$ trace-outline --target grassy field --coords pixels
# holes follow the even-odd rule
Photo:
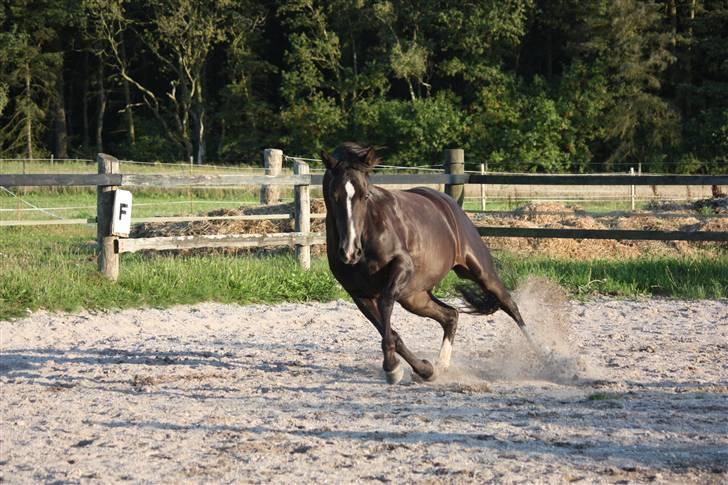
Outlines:
[[[11,189],[17,198],[0,189],[0,220],[36,220],[92,218],[96,216],[96,190],[92,187],[18,187]],[[247,186],[236,189],[220,188],[198,189],[132,189],[134,196],[134,217],[197,215],[219,208],[235,208],[258,201],[260,187]],[[122,173],[162,174],[171,175],[194,174],[262,174],[264,169],[252,165],[223,167],[210,165],[194,166],[179,164],[141,164],[121,162]],[[0,161],[0,173],[96,173],[96,163],[89,161],[69,161],[52,164],[48,161],[27,162],[24,167],[21,161]],[[281,195],[284,200],[292,200],[292,188],[282,188]],[[32,210],[30,204],[47,211]],[[290,168],[285,168],[284,173],[290,173]]]
[[[94,228],[86,226],[0,228],[0,319],[18,317],[30,310],[45,309],[49,310],[108,309],[140,306],[163,307],[176,304],[212,301],[245,303],[293,301],[325,301],[347,297],[332,277],[324,259],[315,259],[311,271],[300,270],[291,256],[236,256],[214,255],[178,256],[162,254],[122,255],[120,280],[116,283],[107,282],[97,273],[93,246]],[[665,259],[651,258],[623,261],[577,261],[561,259],[529,258],[500,252],[496,257],[500,273],[507,285],[512,288],[529,275],[541,275],[554,280],[576,297],[604,294],[631,298],[655,295],[693,299],[725,297],[728,292],[728,254],[697,259],[677,258]],[[436,291],[443,296],[452,295],[456,279],[452,273]]]
[[[17,197],[0,190],[0,221],[13,221],[91,218],[96,217],[96,190],[86,187],[73,187],[64,189],[52,188],[35,188],[26,192],[19,188],[13,189]],[[198,215],[220,208],[235,208],[245,205],[256,204],[259,199],[259,189],[255,187],[247,187],[239,189],[195,189],[159,190],[153,189],[133,190],[134,200],[133,217]],[[580,203],[578,207],[591,212],[604,212],[629,209],[628,204],[620,201],[606,202]],[[528,199],[488,201],[487,211],[497,211],[512,210],[530,202]],[[480,202],[466,199],[465,210],[480,210]],[[283,201],[292,201],[293,195],[291,188],[282,188],[281,197]],[[314,189],[311,197],[321,197],[320,190]],[[34,210],[29,204],[46,210],[44,211]],[[643,209],[647,204],[640,203],[637,208]]]
[[[221,208],[237,208],[243,205],[258,204],[258,190],[246,189],[235,190],[229,189],[212,189],[210,190],[172,190],[160,191],[150,190],[134,192],[133,217],[197,215]],[[20,198],[13,197],[7,193],[0,192],[0,221],[68,219],[86,218],[96,218],[96,191],[84,190],[62,193],[52,193],[41,189],[25,194],[18,194]],[[33,210],[27,203],[45,210],[43,211]],[[289,194],[283,193],[284,198]]]

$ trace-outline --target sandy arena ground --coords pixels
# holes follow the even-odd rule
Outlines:
[[[451,369],[433,383],[419,383],[406,376],[403,385],[387,386],[380,370],[380,342],[374,329],[350,303],[235,306],[211,303],[160,310],[151,309],[71,314],[36,313],[15,322],[0,322],[0,482],[243,482],[312,483],[388,482],[448,483],[459,482],[550,483],[728,483],[728,301],[620,300],[602,298],[584,303],[563,301],[558,291],[536,280],[519,291],[517,299],[539,342],[551,350],[549,357],[539,362],[525,345],[514,324],[501,312],[490,317],[462,316]],[[395,310],[395,325],[412,349],[431,359],[437,354],[441,333],[438,324]]]

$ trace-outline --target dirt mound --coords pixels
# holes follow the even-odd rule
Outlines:
[[[294,204],[289,203],[266,206],[245,206],[235,209],[217,209],[203,215],[210,217],[221,217],[255,215],[268,215],[277,214],[290,215],[290,219],[269,220],[265,219],[257,220],[233,220],[227,219],[199,221],[189,221],[173,223],[145,223],[134,226],[130,237],[140,238],[172,236],[231,234],[294,232],[293,222]],[[312,200],[311,207],[312,214],[325,213],[325,207],[322,200]],[[313,232],[323,232],[323,219],[313,219],[311,223]]]
[[[681,205],[670,203],[671,217],[661,217],[654,207],[649,211],[630,213],[608,213],[603,216],[588,215],[579,206],[567,206],[556,203],[530,203],[514,211],[512,215],[472,214],[472,218],[477,226],[501,226],[531,228],[611,229],[675,231],[728,231],[728,218],[705,218],[703,213],[696,211],[697,204]],[[505,238],[488,237],[484,239],[491,249],[585,260],[596,259],[632,258],[647,255],[659,256],[695,254],[701,251],[725,248],[726,244],[706,242],[574,239]]]
[[[228,219],[217,219],[201,221],[188,221],[172,223],[146,223],[135,225],[132,229],[130,237],[135,238],[144,238],[174,236],[216,235],[239,234],[260,234],[294,232],[294,223],[293,219],[294,203],[285,203],[265,206],[245,206],[235,209],[217,209],[202,215],[209,217],[221,217],[255,215],[272,215],[277,214],[290,215],[289,219],[234,220]],[[272,248],[251,250],[247,249],[221,249],[207,248],[190,251],[197,253],[223,252],[228,253],[270,252],[285,250]],[[311,215],[325,213],[325,205],[322,199],[311,199]],[[311,222],[311,232],[325,232],[324,218],[313,218]],[[317,255],[321,250],[321,246],[312,246],[312,252]]]
[[[717,214],[728,214],[728,197],[721,195],[721,196],[689,202],[659,201],[652,201],[647,204],[647,209],[653,211],[681,211],[688,212],[708,210]]]
[[[708,199],[697,201],[695,204],[695,210],[702,210],[706,209],[711,210],[719,214],[728,214],[728,197],[720,197],[716,198]]]

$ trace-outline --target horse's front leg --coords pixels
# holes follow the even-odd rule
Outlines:
[[[407,287],[414,269],[410,256],[403,255],[395,258],[389,265],[389,279],[377,302],[383,328],[382,348],[383,352],[383,368],[387,376],[387,381],[391,384],[396,384],[403,378],[403,372],[396,354],[396,339],[391,324],[391,316],[394,303]],[[422,369],[424,373],[428,373],[426,369]]]
[[[391,330],[395,343],[395,349],[396,353],[403,357],[416,373],[426,380],[430,379],[434,374],[434,368],[430,362],[420,359],[406,347],[405,343],[397,332],[393,329]],[[353,300],[365,317],[371,321],[382,337],[384,337],[384,327],[376,300],[368,298],[363,298],[353,297]]]

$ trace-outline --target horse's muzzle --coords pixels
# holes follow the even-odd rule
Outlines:
[[[354,265],[358,263],[361,259],[363,253],[361,247],[355,247],[350,254],[343,248],[339,248],[338,255],[342,262],[348,265]]]

